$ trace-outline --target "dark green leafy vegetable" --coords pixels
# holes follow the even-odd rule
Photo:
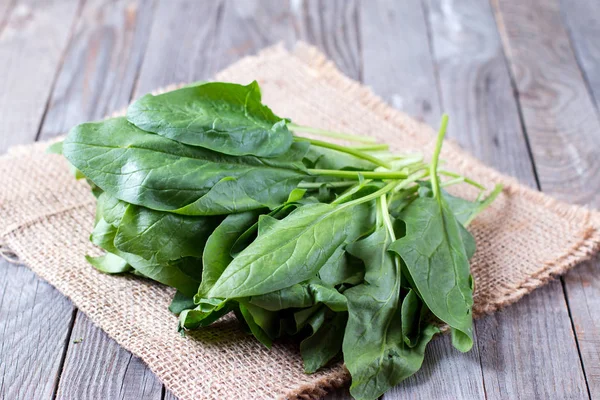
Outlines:
[[[82,124],[73,129],[63,143],[63,153],[70,162],[104,191],[121,200],[153,209],[189,215],[211,215],[226,214],[261,208],[273,208],[285,201],[299,182],[309,176],[301,161],[308,147],[306,143],[295,143],[281,158],[261,159],[251,156],[237,157],[221,154],[201,148],[189,146],[140,130],[123,118],[116,118],[102,122]]]
[[[451,327],[453,346],[464,352],[472,347],[473,280],[468,264],[475,251],[475,240],[465,227],[500,194],[500,186],[482,200],[483,188],[481,184],[449,171],[438,171],[438,161],[447,120],[444,116],[432,162],[424,163],[422,155],[394,155],[386,145],[374,143],[374,139],[296,125],[278,116],[261,103],[259,86],[200,82],[158,96],[146,95],[130,106],[126,117],[75,126],[63,143],[53,145],[50,151],[66,156],[77,179],[85,178],[97,199],[96,223],[90,238],[106,254],[86,259],[101,273],[130,274],[177,289],[169,309],[179,316],[179,332],[206,327],[232,311],[244,330],[268,347],[281,337],[297,337],[307,374],[342,358],[352,376],[351,395],[358,399],[374,399],[418,370],[423,362],[425,349],[443,322]],[[443,187],[464,182],[482,190],[475,201],[452,196]],[[369,144],[346,146],[295,135],[299,131]],[[442,183],[440,176],[453,178]]]
[[[272,157],[281,155],[287,151],[291,145],[293,138],[286,125],[287,121],[277,116],[267,107],[261,103],[261,92],[256,81],[246,86],[228,83],[212,82],[176,90],[155,96],[150,94],[143,96],[128,107],[127,119],[141,129],[187,144],[202,147],[230,155],[253,155],[263,157]]]

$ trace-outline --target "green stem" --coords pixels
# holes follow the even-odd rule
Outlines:
[[[504,185],[497,184],[494,189],[480,204],[477,208],[465,222],[464,227],[468,226],[476,217],[480,213],[490,205],[502,191]]]
[[[434,198],[438,198],[440,189],[439,186],[439,179],[437,173],[439,157],[441,150],[448,123],[448,115],[443,113],[442,119],[437,138],[436,145],[433,155],[432,161],[430,167],[430,176],[432,187],[433,194]]]
[[[287,123],[287,127],[294,131],[299,131],[313,134],[323,136],[335,138],[342,139],[350,141],[366,143],[375,143],[377,139],[370,137],[363,137],[363,136],[344,133],[324,130],[321,129],[298,125],[293,123]]]
[[[389,212],[388,208],[387,199],[387,195],[383,195],[378,198],[378,206],[380,206],[380,211],[383,222],[387,229],[390,236],[392,242],[396,241],[396,238]]]
[[[343,193],[336,199],[330,204],[336,204],[343,203],[346,199],[354,194],[367,185],[372,180],[367,180],[358,183]]]
[[[340,188],[352,186],[357,183],[354,181],[337,181],[335,182],[301,182],[298,184],[298,188],[305,189],[317,189],[322,186],[326,186],[334,188]]]
[[[379,159],[378,158],[358,150],[339,145],[336,144],[318,140],[300,137],[295,137],[295,141],[304,141],[308,142],[312,145],[319,147],[327,148],[352,155],[357,158],[366,160],[383,167],[387,169],[391,168],[390,164]]]
[[[425,170],[421,170],[414,173],[409,176],[404,180],[399,183],[394,189],[395,193],[401,190],[406,188],[413,183],[425,177],[429,174],[429,171]]]
[[[465,178],[463,177],[457,177],[459,178],[452,179],[441,183],[440,186],[441,187],[446,187],[461,183],[465,182]]]
[[[348,147],[356,150],[367,151],[372,151],[389,150],[389,146],[386,144],[374,144],[372,145],[366,145],[350,146]]]
[[[317,169],[306,169],[311,175],[320,176],[328,176],[342,178],[355,179],[359,179],[360,176],[370,179],[376,179],[380,180],[387,179],[405,179],[407,176],[407,174],[399,172],[393,171],[349,171],[339,170]]]
[[[398,185],[398,181],[394,181],[389,183],[385,186],[378,190],[372,193],[357,199],[342,204],[339,208],[344,208],[363,203],[368,202],[386,194],[392,190]]]
[[[486,190],[485,186],[484,186],[477,182],[471,179],[456,173],[444,170],[439,170],[438,172],[439,174],[456,178],[461,178],[463,179],[465,183],[469,184],[477,188],[482,190]]]

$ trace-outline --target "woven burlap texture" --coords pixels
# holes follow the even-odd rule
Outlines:
[[[86,183],[74,181],[65,161],[60,156],[45,154],[46,144],[15,148],[0,158],[0,239],[21,261],[67,296],[97,325],[122,346],[141,358],[175,395],[184,400],[217,399],[320,398],[327,390],[348,383],[348,373],[340,364],[311,375],[304,374],[297,346],[291,342],[279,342],[269,351],[252,338],[242,333],[233,318],[226,318],[213,326],[183,337],[176,332],[176,318],[167,310],[173,290],[135,277],[114,277],[97,272],[84,259],[84,254],[100,254],[88,241],[94,217],[95,204]],[[442,154],[449,168],[486,183],[502,183],[505,188],[499,199],[470,226],[479,247],[471,265],[476,284],[475,315],[492,312],[515,301],[552,278],[593,255],[600,248],[600,217],[597,212],[561,203],[529,188],[483,165],[449,141]],[[368,89],[344,76],[320,53],[308,45],[298,44],[291,54],[280,45],[270,48],[253,57],[246,57],[217,75],[218,80],[248,83],[256,78],[263,90],[264,100],[277,114],[292,118],[297,123],[374,136],[400,152],[416,151],[431,155],[435,135],[432,129],[387,106]],[[459,188],[459,194],[470,196],[469,188]]]

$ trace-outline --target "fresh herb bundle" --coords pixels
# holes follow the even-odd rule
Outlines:
[[[275,339],[285,336],[298,336],[307,374],[342,356],[352,376],[351,394],[358,399],[374,399],[421,368],[426,346],[444,323],[450,328],[453,346],[464,353],[472,347],[473,280],[468,265],[476,244],[466,227],[502,190],[498,186],[484,199],[469,201],[449,195],[442,187],[463,182],[484,190],[483,186],[462,176],[437,168],[448,117],[443,117],[436,148],[430,164],[419,155],[396,155],[370,138],[300,126],[277,116],[261,102],[260,86],[201,82],[160,95],[146,95],[129,106],[127,116],[77,125],[54,151],[63,153],[79,177],[87,179],[97,200],[97,215],[90,241],[105,250],[105,256],[86,258],[96,269],[110,274],[132,273],[178,289],[169,309],[179,316],[179,330],[201,329],[232,311],[247,330],[268,348]],[[298,136],[299,131],[361,143],[352,147]]]

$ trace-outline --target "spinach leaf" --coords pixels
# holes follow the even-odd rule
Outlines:
[[[178,315],[182,312],[187,309],[192,309],[196,307],[196,305],[194,302],[193,297],[186,296],[186,295],[179,291],[177,291],[174,296],[169,307],[169,311],[177,315]]]
[[[217,217],[188,216],[153,210],[143,207],[130,204],[126,207],[119,224],[114,243],[119,250],[136,254],[146,259],[154,259],[158,262],[165,262],[185,257],[202,257],[204,246],[209,236],[221,220]]]
[[[188,260],[183,259],[166,263],[159,263],[152,259],[148,260],[135,254],[122,251],[114,246],[114,239],[117,232],[117,228],[101,219],[96,225],[90,238],[93,243],[109,252],[114,254],[126,260],[129,265],[144,276],[169,286],[174,287],[189,296],[193,296],[196,292],[198,288],[199,282],[189,275],[183,272],[179,266]],[[201,268],[201,260],[195,259],[198,266]]]
[[[391,244],[390,249],[401,256],[417,292],[429,310],[438,318],[451,327],[452,341],[454,347],[463,352],[470,350],[473,344],[472,314],[473,298],[473,279],[470,274],[469,257],[474,250],[473,242],[465,244],[465,237],[470,238],[455,215],[441,189],[437,169],[441,147],[447,123],[447,117],[442,120],[442,125],[430,167],[430,182],[431,195],[423,193],[402,211],[398,217],[405,223],[406,235]],[[430,190],[426,185],[420,188]]]
[[[86,260],[98,270],[105,273],[112,274],[118,274],[128,272],[134,269],[124,259],[114,254],[110,253],[106,253],[105,255],[96,257],[86,256]]]
[[[225,301],[218,299],[203,299],[197,302],[197,306],[193,309],[187,309],[182,311],[179,317],[179,331],[197,329],[211,324],[223,316],[236,309],[236,306],[233,302]]]
[[[265,294],[249,297],[249,303],[270,311],[277,311],[292,308],[304,308],[312,306],[318,303],[324,304],[334,311],[347,311],[347,305],[346,298],[334,288],[327,286],[318,279],[314,278],[309,281],[293,285],[289,287]]]
[[[279,290],[312,278],[340,246],[353,241],[367,232],[372,225],[371,208],[369,203],[354,204],[348,203],[343,205],[311,204],[300,207],[259,237],[233,260],[209,292],[210,297],[235,298],[259,295]]]
[[[463,238],[463,231],[448,205],[443,198],[425,198],[421,197],[412,202],[399,216],[406,224],[406,236],[397,240],[389,247],[402,257],[419,294],[433,314],[452,328],[453,345],[461,351],[468,351],[472,346],[472,316],[471,309],[473,304],[472,289],[472,280],[469,269],[468,256]]]
[[[339,247],[320,270],[318,274],[321,280],[327,285],[332,286],[336,286],[344,283],[356,285],[362,282],[364,278],[364,266],[362,262],[351,256],[347,253],[343,247]]]
[[[344,294],[348,301],[348,319],[343,342],[343,351],[345,363],[352,376],[350,391],[355,399],[375,399],[392,387],[418,370],[422,363],[426,345],[437,331],[436,327],[427,327],[422,333],[416,346],[412,347],[407,346],[403,339],[400,304],[401,274],[397,259],[387,250],[393,239],[387,227],[381,224],[371,235],[348,246],[348,251],[365,262],[366,271],[365,283],[346,290]]]
[[[300,346],[300,350],[304,363],[304,369],[306,373],[313,373],[324,366],[339,354],[342,348],[342,344],[343,334],[346,323],[348,317],[347,313],[328,313],[326,308],[322,308],[310,318],[309,323],[312,330],[312,334],[301,342]]]
[[[274,208],[283,203],[294,188],[308,175],[301,161],[308,147],[308,143],[294,143],[287,152],[279,158],[266,159],[252,156],[236,157],[222,154],[198,147],[188,146],[141,130],[123,118],[114,118],[102,122],[81,124],[71,130],[63,144],[63,153],[68,160],[104,191],[123,201],[157,210],[189,215],[214,215],[234,213],[253,209]]]
[[[271,348],[272,344],[272,339],[277,336],[279,326],[276,319],[276,314],[274,313],[244,302],[239,303],[239,309],[252,334],[264,345],[268,348]]]
[[[375,169],[377,165],[366,160],[360,159],[352,155],[331,149],[315,146],[311,146],[305,157],[305,164],[311,168],[342,170],[358,170],[371,171]]]
[[[231,214],[227,216],[208,238],[202,257],[203,261],[203,267],[202,280],[198,292],[199,298],[206,297],[208,292],[219,278],[228,265],[233,259],[230,255],[231,248],[245,230],[255,222],[258,217],[259,213],[255,211],[249,211],[239,214]]]
[[[286,125],[288,121],[277,116],[267,107],[261,103],[261,94],[259,84],[255,81],[246,86],[229,83],[214,82],[180,89],[158,95],[147,94],[130,105],[127,112],[127,119],[141,129],[158,134],[181,143],[197,146],[232,155],[253,155],[263,157],[272,157],[281,155],[287,151],[292,143],[293,137]]]

